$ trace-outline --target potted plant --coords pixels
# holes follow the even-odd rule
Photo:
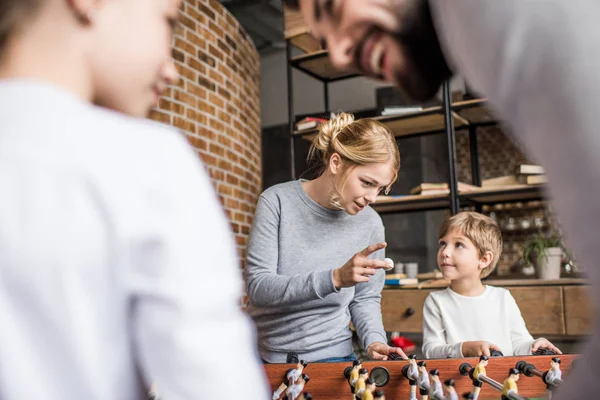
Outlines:
[[[536,267],[538,278],[545,280],[554,280],[560,278],[561,267],[561,263],[563,252],[562,239],[553,235],[545,235],[539,234],[528,240],[525,246],[523,254],[526,263],[533,263]]]

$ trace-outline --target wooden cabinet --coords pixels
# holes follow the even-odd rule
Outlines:
[[[572,286],[563,288],[566,319],[565,322],[567,335],[574,336],[587,334],[591,331],[592,325],[592,309],[589,294],[590,286]]]
[[[554,335],[565,335],[565,311],[563,305],[563,288],[558,286],[552,287],[537,286],[535,287],[511,287],[507,288],[511,293],[515,299],[528,329],[533,336]]]
[[[580,285],[540,285],[524,286],[523,284],[505,285],[494,282],[493,286],[503,286],[509,290],[517,302],[528,329],[534,337],[547,336],[551,337],[576,336],[588,334],[591,328],[591,309],[589,299],[589,286]],[[420,289],[384,289],[382,297],[382,311],[384,326],[387,331],[398,331],[406,333],[422,333],[423,304],[426,298],[431,291],[444,289],[444,287],[435,287]]]

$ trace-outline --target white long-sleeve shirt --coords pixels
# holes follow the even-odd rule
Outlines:
[[[219,399],[231,384],[233,370],[244,370],[235,379],[247,399],[268,399],[265,377],[256,355],[253,328],[240,309],[241,277],[228,227],[210,183],[196,155],[180,134],[151,121],[134,119],[87,104],[68,93],[48,85],[17,80],[0,82],[0,295],[0,399],[123,400],[145,399],[150,382],[156,384],[163,399]]]
[[[478,296],[464,296],[455,292],[450,288],[440,291],[431,292],[424,303],[423,316],[423,343],[422,350],[425,358],[458,358],[463,356],[461,351],[462,343],[466,341],[487,341],[498,346],[505,356],[531,354],[531,347],[534,340],[528,331],[519,309],[514,299],[507,289],[490,286],[485,286],[485,292]]]

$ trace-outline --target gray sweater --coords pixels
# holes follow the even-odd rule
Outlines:
[[[271,187],[260,196],[249,241],[246,267],[247,291],[250,302],[248,310],[257,325],[260,356],[266,361],[274,363],[285,363],[287,352],[296,351],[302,359],[311,362],[326,358],[347,356],[353,352],[349,323],[351,319],[364,348],[375,342],[387,343],[380,308],[381,292],[386,274],[381,269],[366,283],[360,283],[353,287],[336,290],[333,283],[333,270],[342,266],[355,254],[369,245],[384,241],[384,229],[380,216],[369,206],[353,217],[345,212],[326,209],[311,199],[302,188],[301,181],[292,181]],[[384,259],[384,249],[370,257]]]

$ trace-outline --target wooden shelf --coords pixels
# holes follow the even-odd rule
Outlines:
[[[487,99],[474,99],[472,100],[467,100],[453,103],[452,106],[453,111],[460,117],[467,121],[468,124],[490,124],[495,123],[499,120],[487,106]]]
[[[293,57],[290,61],[293,66],[298,69],[317,79],[327,82],[339,80],[359,76],[358,70],[341,71],[335,68],[331,63],[328,56],[328,51],[324,50],[320,50],[311,53]]]
[[[507,202],[527,201],[544,199],[544,185],[516,185],[499,188],[484,188],[467,193],[459,193],[461,205],[465,206],[477,204],[489,204]]]
[[[450,205],[449,195],[445,194],[439,194],[435,195],[411,195],[399,197],[391,197],[385,200],[379,200],[372,206],[376,211],[380,213],[404,211],[421,211],[441,209],[448,209]]]
[[[441,133],[445,130],[444,111],[442,106],[435,106],[416,112],[399,115],[381,116],[373,117],[373,119],[378,121],[389,127],[396,137],[406,137],[434,133]],[[460,129],[468,126],[472,124],[479,124],[494,123],[493,115],[485,107],[486,99],[478,99],[453,103],[453,108],[457,109],[453,112],[455,119],[454,121],[455,129]],[[294,131],[293,134],[301,137],[307,140],[312,140],[317,134],[317,129],[311,129],[302,131]],[[467,118],[473,118],[473,121]]]
[[[543,185],[517,185],[503,188],[489,188],[481,189],[466,193],[464,192],[459,193],[461,207],[468,207],[477,204],[490,204],[508,202],[539,200],[543,199]],[[413,211],[423,211],[445,209],[450,207],[449,194],[436,194],[434,195],[410,195],[398,197],[391,196],[386,199],[378,199],[372,207],[379,213]]]

